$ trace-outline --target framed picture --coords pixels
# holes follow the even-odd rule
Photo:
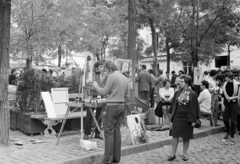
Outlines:
[[[202,68],[198,67],[194,67],[194,85],[201,85],[202,78],[203,74],[202,72]]]
[[[120,72],[124,73],[128,73],[129,75],[130,76],[131,76],[132,70],[132,60],[124,59],[115,59],[115,62],[118,67]]]
[[[69,88],[51,88],[52,100],[52,101],[56,115],[57,116],[61,116],[65,115],[68,107],[67,107],[65,103],[68,102],[69,102],[68,89]]]
[[[143,123],[143,114],[137,114],[133,115],[128,115],[127,118],[127,122],[128,126],[131,136],[133,144],[134,145],[136,145],[146,143],[148,142],[148,138],[146,134],[146,130]]]

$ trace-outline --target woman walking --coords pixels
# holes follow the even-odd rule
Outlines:
[[[179,84],[180,89],[175,92],[173,100],[169,111],[170,115],[170,119],[172,123],[172,128],[170,132],[170,134],[173,138],[172,139],[172,152],[171,156],[168,157],[168,161],[173,161],[176,157],[176,152],[180,137],[183,138],[183,160],[188,161],[187,152],[189,145],[190,139],[193,138],[193,129],[197,124],[197,120],[199,119],[200,113],[199,105],[198,101],[198,97],[196,93],[190,89],[190,86],[192,82],[192,78],[187,75],[183,75],[179,81],[180,85]]]

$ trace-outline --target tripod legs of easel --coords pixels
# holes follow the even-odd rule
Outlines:
[[[67,118],[67,117],[70,113],[70,107],[68,107],[68,108],[65,115],[64,120],[63,118],[61,128],[58,134],[58,137],[56,145],[58,145],[61,135],[62,132],[66,122]],[[82,128],[82,122],[83,118],[81,116],[81,133],[82,135],[82,130],[83,126]],[[71,113],[77,110],[79,108],[75,108]],[[83,115],[83,111],[82,110],[84,109],[81,108],[81,115]]]
[[[60,131],[58,134],[58,137],[56,145],[58,145],[60,138],[62,132],[65,124],[66,123],[66,119],[69,113],[70,109],[70,107],[68,107],[67,111],[63,120]]]
[[[101,112],[97,121],[98,123],[99,126],[99,121],[100,121],[103,115],[105,108],[103,107]],[[96,124],[95,125],[92,132],[90,137],[92,138],[94,134],[97,127]],[[102,134],[101,132],[102,138],[103,137],[104,137]],[[97,108],[96,110],[98,110]],[[102,131],[98,131],[100,132]]]
[[[95,124],[102,136],[104,141],[105,141],[105,138],[102,132],[101,133],[101,128],[100,128],[97,120],[96,119],[92,110],[92,107],[89,107],[89,110],[95,123]],[[103,111],[103,109],[101,114],[102,116]],[[100,116],[99,118],[101,118]]]

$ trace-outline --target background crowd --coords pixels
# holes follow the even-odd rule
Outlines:
[[[150,104],[150,107],[155,107],[155,114],[159,117],[163,117],[163,124],[170,126],[171,131],[170,135],[173,136],[172,147],[172,155],[167,159],[170,161],[174,160],[177,147],[179,141],[179,137],[183,138],[183,159],[184,161],[188,160],[187,151],[189,145],[189,141],[193,136],[193,128],[199,126],[200,122],[199,118],[205,116],[209,116],[210,126],[218,126],[218,120],[221,118],[224,122],[226,134],[224,140],[233,144],[235,144],[234,135],[239,134],[240,136],[240,109],[239,105],[240,95],[240,89],[239,91],[240,84],[236,75],[236,78],[230,70],[223,71],[217,70],[212,70],[208,72],[204,72],[199,81],[199,85],[193,85],[193,78],[191,75],[187,75],[184,71],[180,70],[177,75],[175,71],[170,72],[172,75],[170,79],[167,71],[164,75],[163,70],[159,70],[158,75],[155,77],[152,70],[147,70],[145,65],[142,65],[142,71],[137,75],[138,89],[138,97],[141,99],[149,100]]]

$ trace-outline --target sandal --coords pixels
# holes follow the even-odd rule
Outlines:
[[[174,156],[170,156],[168,157],[168,161],[172,161],[177,158],[176,157],[174,154]]]
[[[188,161],[188,158],[185,154],[182,159],[184,160],[182,161]]]

